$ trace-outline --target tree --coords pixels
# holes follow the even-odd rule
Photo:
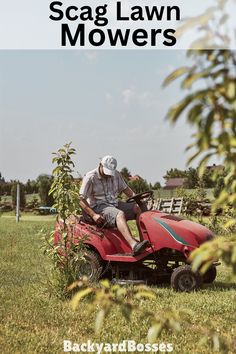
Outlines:
[[[149,189],[149,185],[146,180],[140,179],[136,180],[133,180],[128,182],[128,184],[130,187],[136,194],[150,190]]]
[[[204,173],[203,174],[201,179],[201,183],[203,188],[214,188],[215,184],[215,182],[212,177],[213,177],[213,171],[208,169],[205,169]]]
[[[3,183],[5,183],[5,180],[0,171],[0,184]]]
[[[28,194],[38,193],[38,186],[37,181],[28,179],[25,185],[25,189],[27,195]]]
[[[4,194],[4,187],[6,183],[4,178],[1,173],[0,171],[0,196]]]
[[[39,190],[39,194],[41,203],[41,205],[46,206],[51,206],[54,204],[54,200],[52,195],[49,195],[49,193],[51,186],[53,182],[53,178],[51,175],[41,174],[37,179],[38,186]]]
[[[14,208],[16,206],[17,198],[17,184],[19,183],[20,185],[20,207],[22,210],[25,206],[26,202],[25,196],[25,192],[24,183],[14,182],[11,188],[12,204]]]
[[[172,168],[166,172],[165,176],[162,177],[167,180],[171,178],[185,178],[187,176],[186,171],[181,170],[177,168]]]
[[[131,173],[128,169],[127,167],[123,167],[120,172],[120,173],[125,181],[127,182],[129,181],[129,177],[131,177]]]
[[[161,186],[160,182],[155,182],[151,189],[158,190],[156,189],[161,189]]]
[[[189,148],[196,148],[194,153],[188,162],[190,163],[195,159],[200,157],[199,173],[201,177],[205,170],[206,165],[211,157],[217,157],[221,159],[227,171],[227,174],[224,180],[225,187],[221,192],[214,205],[215,208],[229,203],[236,207],[236,105],[236,74],[234,70],[236,63],[236,52],[228,50],[190,50],[187,55],[193,58],[194,63],[191,67],[178,69],[173,73],[167,77],[164,83],[165,86],[180,76],[184,76],[182,83],[182,89],[190,89],[195,82],[198,86],[189,93],[179,102],[171,107],[167,115],[170,121],[174,124],[184,112],[187,120],[195,130],[194,136],[195,140]],[[214,171],[212,178],[217,179],[218,172]]]
[[[199,186],[199,182],[200,182],[198,174],[197,169],[194,168],[190,166],[188,170],[181,170],[176,168],[172,168],[166,172],[166,174],[164,177],[164,179],[168,180],[171,178],[185,178],[185,182],[184,184],[185,188],[192,189],[196,188]]]
[[[189,189],[194,189],[199,187],[200,181],[198,174],[197,169],[193,168],[194,167],[189,167],[189,168],[186,172],[186,176],[187,178],[185,183],[185,187]]]

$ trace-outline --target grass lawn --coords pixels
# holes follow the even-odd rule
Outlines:
[[[43,226],[50,230],[53,226],[53,217],[24,215],[20,223],[16,224],[13,216],[4,216],[0,217],[0,260],[1,264],[0,313],[0,349],[3,354],[11,353],[42,353],[46,354],[57,353],[63,353],[63,340],[67,339],[79,343],[87,341],[117,343],[125,339],[130,339],[147,344],[146,334],[150,324],[145,320],[141,319],[139,313],[134,313],[132,323],[127,323],[116,309],[109,315],[99,336],[95,335],[93,331],[96,310],[91,316],[87,314],[86,302],[82,303],[76,312],[72,311],[69,301],[63,301],[49,294],[45,284],[50,268],[50,264],[40,249],[41,242],[38,233]],[[188,354],[193,353],[213,353],[208,343],[200,347],[198,343],[201,338],[197,329],[204,327],[217,331],[224,339],[230,343],[230,353],[236,353],[235,345],[236,329],[235,321],[236,307],[236,286],[229,278],[230,271],[224,266],[220,266],[217,280],[213,285],[209,286],[198,292],[189,294],[176,293],[168,287],[155,288],[158,295],[157,301],[151,300],[140,300],[140,306],[154,312],[165,311],[169,308],[186,309],[191,313],[189,325],[176,334],[170,333],[163,333],[157,342],[174,343],[174,353]]]

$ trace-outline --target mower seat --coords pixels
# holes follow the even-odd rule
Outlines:
[[[87,214],[83,213],[80,217],[79,221],[90,225],[96,225],[95,221]]]
[[[90,225],[97,226],[98,226],[90,216],[84,212],[82,212],[82,214],[79,218],[79,222],[82,222]],[[102,226],[100,226],[100,228],[104,228],[117,230],[117,227],[112,227],[104,225]]]

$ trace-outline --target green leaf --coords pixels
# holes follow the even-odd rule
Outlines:
[[[132,310],[132,306],[129,304],[124,304],[126,303],[122,304],[121,309],[121,311],[124,317],[127,321],[130,321],[131,317]]]
[[[188,96],[177,104],[171,107],[168,113],[167,112],[167,117],[169,118],[171,122],[176,122],[179,117],[192,101],[193,98],[192,95],[190,95]]]
[[[222,205],[224,205],[228,198],[228,192],[224,190],[220,193],[220,194],[218,198],[217,198],[213,204],[213,207],[212,208],[214,212],[218,207],[222,207]]]
[[[201,152],[199,151],[198,151],[188,159],[187,164],[188,165],[190,165],[192,162],[193,161],[199,156]]]
[[[231,219],[228,221],[227,222],[224,226],[226,227],[224,228],[229,228],[233,227],[236,223],[236,220],[235,219]]]
[[[208,71],[197,73],[190,73],[183,82],[182,84],[182,88],[185,89],[190,89],[194,82],[201,78],[209,76],[210,69],[206,70]]]
[[[97,313],[95,323],[95,333],[98,334],[100,333],[104,320],[105,316],[105,312],[104,309],[102,309]]]
[[[205,274],[212,265],[214,260],[213,259],[209,261],[204,263],[201,268],[200,271],[201,274]]]
[[[100,283],[104,288],[109,289],[110,287],[110,282],[106,279],[101,281],[100,282]]]
[[[161,334],[162,328],[163,328],[161,323],[160,323],[153,325],[148,331],[148,336],[147,334],[148,342],[153,343],[156,341],[157,337]]]
[[[234,81],[230,81],[227,86],[227,97],[230,99],[236,99],[236,91],[235,86],[236,86]]]
[[[215,352],[219,352],[220,348],[220,342],[218,334],[214,334],[212,337],[213,345],[213,349]]]
[[[233,249],[231,257],[231,262],[232,264],[236,264],[236,244],[235,247]]]
[[[171,329],[177,332],[179,332],[181,329],[180,323],[174,318],[170,318],[169,320],[169,324]]]
[[[198,104],[196,105],[189,110],[188,115],[188,120],[190,123],[194,123],[197,122],[197,121],[199,117],[202,113],[203,109],[203,105],[202,104]]]
[[[87,288],[85,289],[84,289],[80,291],[74,295],[71,301],[72,308],[74,311],[77,307],[79,303],[82,299],[83,298],[92,293],[93,291],[93,289],[91,288]]]
[[[203,257],[202,253],[195,253],[191,255],[192,264],[192,268],[193,272],[195,272],[199,270],[200,266],[201,266],[203,261]]]
[[[206,169],[206,166],[210,158],[211,157],[213,157],[211,156],[215,154],[213,153],[208,153],[201,161],[198,168],[198,173],[200,178],[202,178]]]
[[[186,73],[189,72],[190,69],[187,67],[184,67],[180,68],[176,70],[169,75],[167,77],[164,81],[163,83],[163,87],[167,86],[169,84],[173,81],[175,80]]]

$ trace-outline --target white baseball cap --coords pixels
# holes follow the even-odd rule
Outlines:
[[[104,156],[101,161],[101,164],[103,167],[104,172],[106,175],[113,176],[115,175],[115,171],[117,166],[117,161],[113,156],[107,155],[108,156]]]

